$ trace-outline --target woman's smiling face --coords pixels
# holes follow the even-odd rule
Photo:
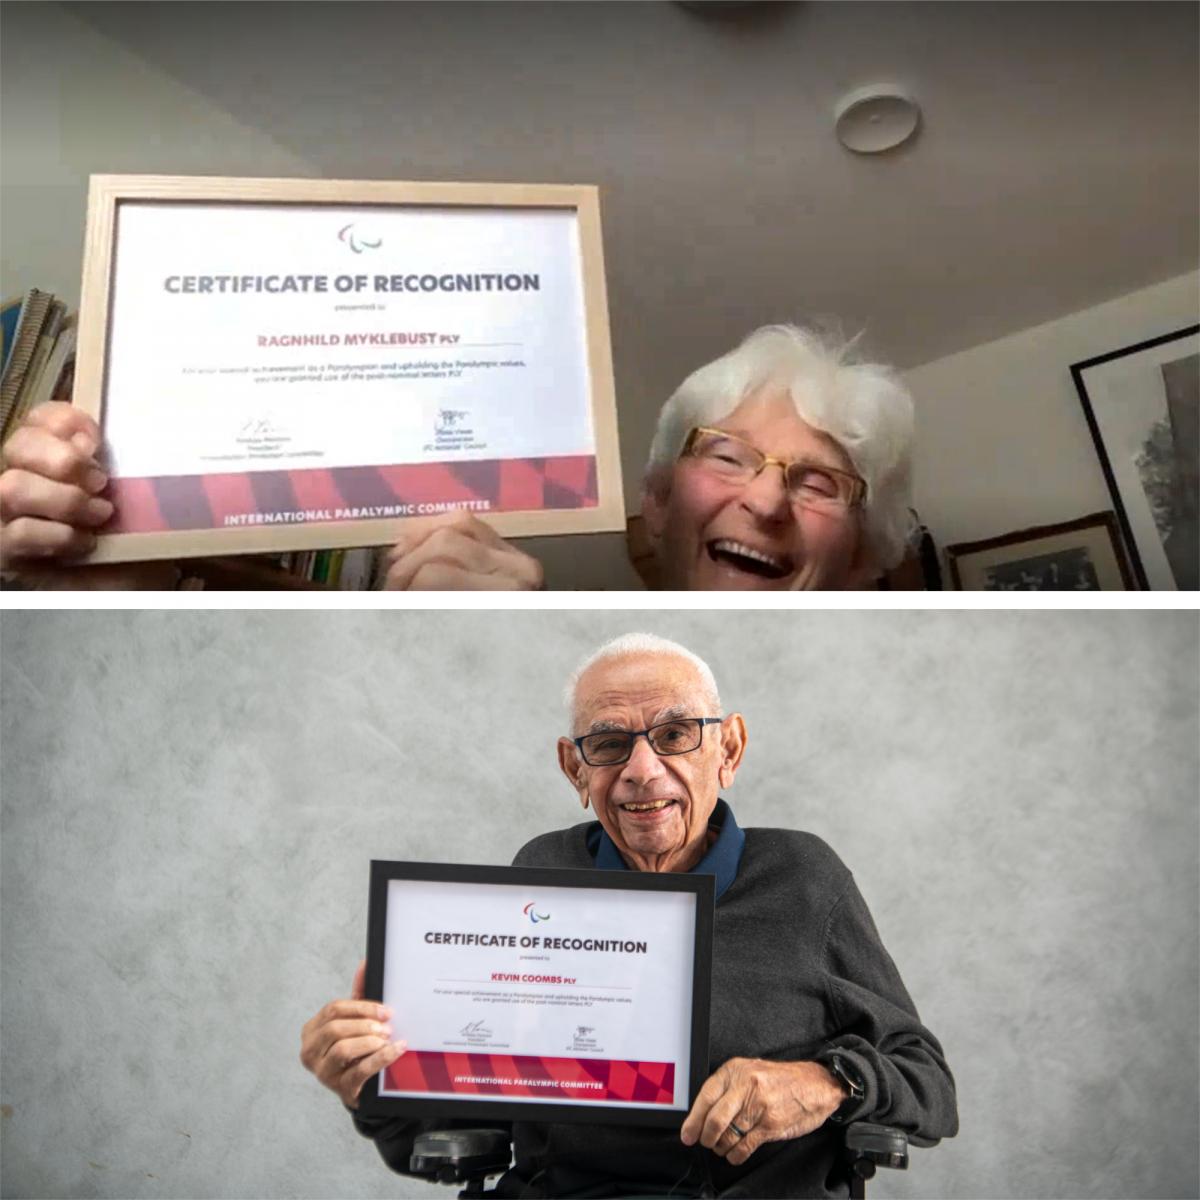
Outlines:
[[[856,572],[861,542],[859,510],[848,509],[835,513],[803,507],[788,497],[780,467],[770,463],[749,483],[734,483],[709,469],[700,459],[685,457],[675,463],[663,489],[647,488],[643,508],[648,530],[655,541],[664,574],[663,587],[678,589],[839,589],[850,585]],[[853,473],[849,458],[833,439],[804,422],[785,392],[776,391],[750,396],[715,426],[756,446],[763,454],[783,460],[802,460]]]

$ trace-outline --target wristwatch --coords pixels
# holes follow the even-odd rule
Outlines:
[[[846,1089],[849,1094],[836,1111],[829,1117],[830,1121],[842,1123],[848,1114],[858,1107],[865,1098],[865,1084],[859,1071],[851,1061],[835,1053],[830,1059],[823,1064]]]

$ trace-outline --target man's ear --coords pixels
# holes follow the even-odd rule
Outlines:
[[[582,761],[574,742],[564,737],[558,740],[557,749],[560,768],[579,796],[582,808],[586,810],[589,804],[589,794],[586,765]]]
[[[722,758],[719,770],[719,783],[723,789],[731,786],[746,749],[748,737],[744,719],[740,713],[732,713],[723,719],[720,729]]]

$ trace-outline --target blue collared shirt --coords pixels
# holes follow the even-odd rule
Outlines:
[[[718,901],[735,880],[745,844],[745,834],[738,826],[731,807],[719,798],[709,822],[710,828],[719,828],[718,838],[689,873],[710,874],[715,876],[715,894]],[[595,866],[600,869],[619,870],[629,869],[616,846],[605,830],[598,823],[588,833],[587,842],[588,849],[595,859]]]

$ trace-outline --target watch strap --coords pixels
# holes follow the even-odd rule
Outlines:
[[[847,1097],[835,1112],[830,1116],[829,1120],[838,1123],[845,1122],[850,1115],[859,1109],[866,1096],[865,1082],[853,1061],[838,1053],[834,1053],[822,1063],[847,1091]]]

